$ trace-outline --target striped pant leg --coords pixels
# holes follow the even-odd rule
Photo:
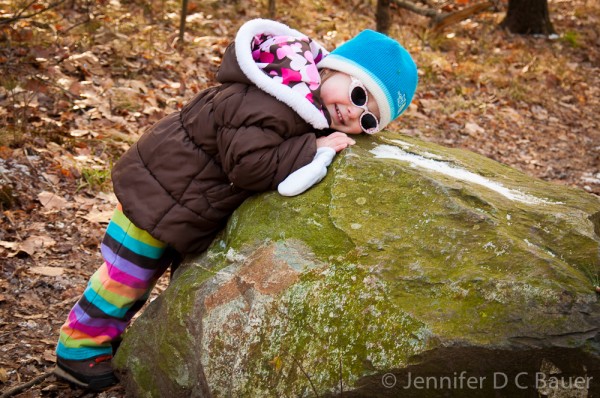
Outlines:
[[[82,296],[70,312],[66,321],[61,328],[59,340],[56,351],[59,357],[71,360],[79,360],[91,358],[100,355],[112,354],[111,342],[119,338],[135,314],[144,304],[156,282],[172,261],[171,253],[166,244],[153,238],[145,231],[138,228],[122,213],[122,208],[118,206],[107,228],[101,247],[104,263],[92,276]]]

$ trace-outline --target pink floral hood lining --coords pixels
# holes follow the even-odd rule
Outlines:
[[[236,57],[243,73],[257,86],[264,91],[272,95],[292,108],[305,120],[318,130],[330,127],[319,96],[320,80],[317,64],[328,52],[321,45],[299,32],[285,25],[275,21],[260,19],[255,19],[244,24],[239,30],[235,40]]]

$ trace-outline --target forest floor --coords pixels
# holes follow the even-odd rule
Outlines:
[[[45,2],[35,2],[19,16],[18,0],[0,0],[0,309],[0,395],[26,397],[124,397],[120,385],[100,394],[89,393],[49,376],[17,393],[12,390],[48,373],[55,365],[54,349],[60,325],[101,260],[97,247],[116,202],[110,188],[110,166],[149,125],[179,107],[196,93],[212,84],[224,49],[244,20],[267,16],[267,1],[212,1],[190,4],[185,46],[173,45],[179,23],[179,2],[130,0],[70,1],[43,13]],[[428,27],[428,19],[394,7],[391,35],[403,43],[415,57],[420,72],[420,85],[410,110],[388,128],[445,145],[474,151],[548,181],[580,188],[600,196],[600,3],[592,0],[549,0],[551,17],[558,34],[554,37],[515,36],[497,28],[504,15],[504,10],[489,10],[437,32]],[[332,49],[365,28],[374,28],[373,1],[278,0],[277,19],[305,33]],[[453,11],[469,1],[445,2],[443,11]],[[163,277],[155,294],[165,289],[167,282]]]

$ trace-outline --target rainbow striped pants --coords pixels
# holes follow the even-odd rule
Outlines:
[[[107,228],[101,247],[104,263],[92,276],[82,296],[69,313],[68,318],[61,328],[59,340],[56,351],[58,357],[70,360],[82,360],[101,355],[112,355],[112,342],[118,340],[136,312],[143,306],[156,282],[178,255],[164,243],[155,239],[145,231],[138,228],[124,215],[119,204]]]

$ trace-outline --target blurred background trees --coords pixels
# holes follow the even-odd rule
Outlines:
[[[390,27],[390,4],[394,5],[431,19],[431,26],[435,29],[439,30],[468,18],[475,14],[491,8],[498,11],[506,7],[501,0],[473,2],[469,0],[459,0],[455,2],[461,7],[448,12],[442,8],[447,7],[448,3],[442,3],[440,7],[430,0],[422,0],[422,4],[418,4],[409,0],[377,0],[376,13],[377,30],[383,33],[387,33]],[[556,33],[550,20],[547,0],[509,0],[506,16],[500,25],[512,33],[523,34],[551,34]]]

